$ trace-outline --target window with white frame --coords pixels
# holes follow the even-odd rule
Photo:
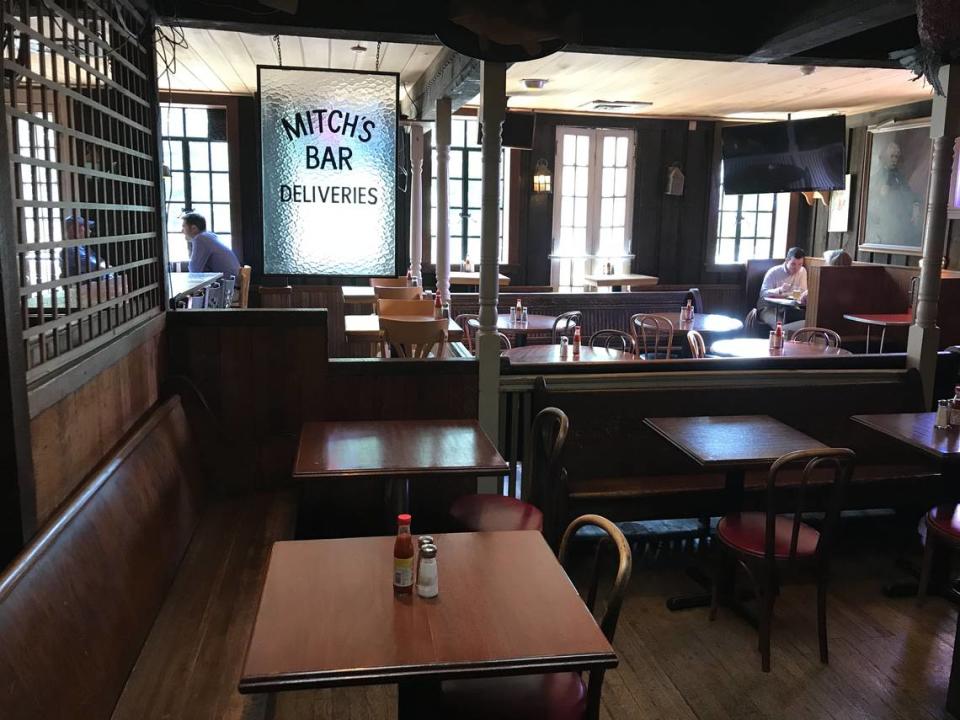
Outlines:
[[[783,258],[786,251],[790,193],[741,195],[725,195],[723,188],[723,167],[721,163],[715,259],[715,264],[730,264],[743,263],[751,259]]]
[[[626,129],[597,129],[561,127],[557,130],[556,184],[554,201],[552,282],[555,287],[578,288],[584,286],[584,275],[600,271],[609,261],[619,272],[629,256],[634,172],[634,132]]]
[[[479,121],[477,117],[453,116],[451,126],[451,140],[449,166],[448,204],[448,219],[450,239],[449,261],[454,265],[469,257],[474,264],[480,263],[482,197],[482,163],[481,146],[478,141]],[[503,150],[501,159],[499,233],[499,263],[508,263],[508,239],[507,220],[509,213],[507,188],[503,178],[509,177],[509,150]],[[430,201],[431,215],[431,262],[436,263],[437,244],[437,157],[435,147],[432,153],[432,172]]]
[[[50,163],[51,167],[25,162],[21,169],[21,183],[20,196],[26,201],[37,201],[55,203],[61,200],[58,171],[52,167],[59,159],[55,134],[53,129],[18,118],[15,122],[17,141],[17,152],[21,158],[28,158]],[[63,240],[61,208],[41,205],[34,207],[26,204],[23,209],[23,231],[26,244],[58,242]],[[60,276],[60,249],[55,246],[25,254],[23,261],[23,275],[26,285],[48,282]],[[47,121],[53,121],[53,113],[33,112],[34,116]]]

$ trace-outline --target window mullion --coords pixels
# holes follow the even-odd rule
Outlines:
[[[588,173],[590,185],[588,189],[588,208],[586,254],[593,256],[598,252],[599,242],[600,208],[602,193],[602,152],[601,147],[603,136],[601,130],[593,130],[591,134],[590,168]],[[588,261],[590,268],[588,274],[594,270],[592,266],[594,261],[592,257]]]

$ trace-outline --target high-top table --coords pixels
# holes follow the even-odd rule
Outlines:
[[[889,327],[900,327],[912,325],[913,320],[912,312],[906,313],[874,314],[847,314],[843,315],[844,319],[853,322],[866,325],[865,353],[869,353],[871,326],[877,326],[881,327],[881,334],[879,348],[879,353],[883,354],[883,349],[886,330]]]
[[[616,274],[594,274],[583,276],[586,283],[596,289],[603,287],[610,287],[612,292],[619,292],[626,288],[631,290],[635,287],[647,287],[657,285],[659,277],[640,274],[620,273]]]
[[[168,276],[169,284],[169,301],[171,309],[175,309],[178,301],[185,299],[212,284],[223,277],[223,273],[215,272],[206,273],[178,272],[169,272]]]
[[[440,594],[435,599],[395,595],[392,586],[393,536],[274,543],[239,685],[241,693],[273,692],[355,685],[399,684],[399,719],[438,717],[437,708],[421,702],[443,680],[614,668],[618,658],[538,531],[437,534]]]
[[[480,283],[480,275],[479,271],[466,272],[464,271],[451,271],[449,274],[449,281],[451,286],[465,286],[477,288]],[[502,274],[498,273],[498,285],[502,287],[510,285],[510,278]]]
[[[747,469],[769,466],[782,455],[795,451],[824,448],[823,444],[801,432],[765,414],[744,416],[717,416],[646,418],[645,424],[681,451],[703,469],[724,472],[727,512],[736,512],[741,508],[745,473]],[[670,610],[677,610],[709,606],[711,599],[709,592],[689,596],[669,598],[666,604]],[[710,579],[692,568],[692,578],[705,587],[710,587]]]

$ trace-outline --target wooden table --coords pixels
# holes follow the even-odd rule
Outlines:
[[[556,317],[543,315],[529,315],[526,323],[511,321],[511,314],[498,314],[497,319],[497,330],[503,333],[512,339],[516,339],[515,345],[524,347],[528,333],[541,334],[552,333],[553,327]],[[479,321],[475,319],[467,321],[472,329],[480,329]]]
[[[480,281],[480,275],[479,271],[475,272],[451,271],[449,274],[449,281],[451,286],[456,285],[464,286],[479,287]],[[498,285],[501,287],[510,285],[510,278],[502,274],[498,273]]]
[[[344,320],[345,331],[347,342],[360,342],[375,343],[379,341],[381,334],[379,323],[379,316],[374,314],[366,315],[345,315]],[[448,342],[457,342],[463,340],[463,329],[452,319],[448,319]],[[383,316],[387,319],[405,321],[419,321],[434,320],[433,316]]]
[[[642,361],[638,356],[612,348],[608,349],[582,346],[579,358],[573,358],[572,349],[568,348],[566,354],[561,356],[561,346],[557,344],[551,345],[534,345],[518,347],[503,351],[501,355],[509,359],[512,365],[553,363],[577,365],[606,364],[613,362],[638,362]]]
[[[935,427],[936,414],[932,412],[920,413],[902,413],[855,415],[852,419],[895,440],[920,450],[937,461],[943,474],[951,479],[954,486],[960,483],[960,428],[940,429]],[[958,617],[952,663],[947,695],[946,708],[953,717],[960,717],[960,614]],[[917,583],[898,583],[883,589],[888,595],[899,596],[917,594]],[[931,574],[941,576],[947,586],[950,581],[948,564],[940,562],[940,571]],[[953,590],[949,587],[949,594],[954,595]]]
[[[784,297],[778,296],[768,296],[762,299],[777,306],[777,318],[783,320],[786,309],[806,310],[806,303],[801,303],[799,299],[788,296]]]
[[[222,278],[223,274],[218,272],[214,273],[169,272],[168,276],[169,286],[169,303],[171,309],[175,309],[178,301],[196,293]]]
[[[274,543],[260,601],[239,684],[241,693],[271,692],[352,685],[400,684],[399,718],[433,717],[429,707],[416,706],[416,696],[444,679],[615,668],[619,660],[539,532],[538,531],[437,534],[440,595],[434,599],[395,596],[391,585],[393,537],[375,537]]]
[[[866,325],[866,332],[865,353],[869,353],[870,337],[871,326],[878,326],[882,327],[879,350],[882,355],[886,331],[887,327],[895,326],[910,326],[913,322],[913,317],[911,312],[906,313],[884,314],[846,314],[842,317],[849,321]]]
[[[842,348],[831,348],[818,343],[801,343],[789,341],[785,341],[781,350],[772,350],[769,346],[769,339],[763,338],[733,338],[714,342],[710,347],[710,354],[725,357],[756,358],[769,357],[811,357],[850,356],[850,352]]]
[[[610,287],[613,292],[620,292],[625,286],[631,290],[635,287],[645,287],[657,285],[659,278],[654,276],[639,274],[619,273],[621,274],[599,274],[587,275],[583,278],[587,284],[599,289],[599,287]]]
[[[705,334],[724,334],[743,330],[743,322],[738,319],[719,314],[711,314],[695,313],[692,321],[680,321],[679,311],[675,314],[651,313],[670,320],[676,332],[683,333],[693,330]]]
[[[745,472],[748,468],[767,467],[784,454],[799,450],[817,449],[827,447],[813,438],[766,415],[718,416],[647,418],[644,423],[704,469],[724,472],[727,512],[735,512],[741,509]],[[710,605],[711,596],[707,594],[669,598],[667,604],[669,609],[677,610]],[[693,577],[707,588],[710,583],[704,575]]]

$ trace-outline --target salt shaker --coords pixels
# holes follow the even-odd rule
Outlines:
[[[935,426],[938,429],[946,429],[950,428],[951,410],[950,400],[938,400],[936,413]]]
[[[561,336],[560,341],[560,353],[561,357],[566,358],[568,354],[569,344],[569,339],[565,336]]]
[[[432,544],[425,544],[420,548],[416,586],[418,596],[425,598],[432,598],[437,596],[439,590],[437,560],[437,547]]]
[[[512,324],[516,323],[517,319],[516,311],[516,307],[511,306],[510,311],[510,323]]]
[[[522,307],[521,318],[521,322],[525,325],[528,321],[528,309],[527,305]]]

